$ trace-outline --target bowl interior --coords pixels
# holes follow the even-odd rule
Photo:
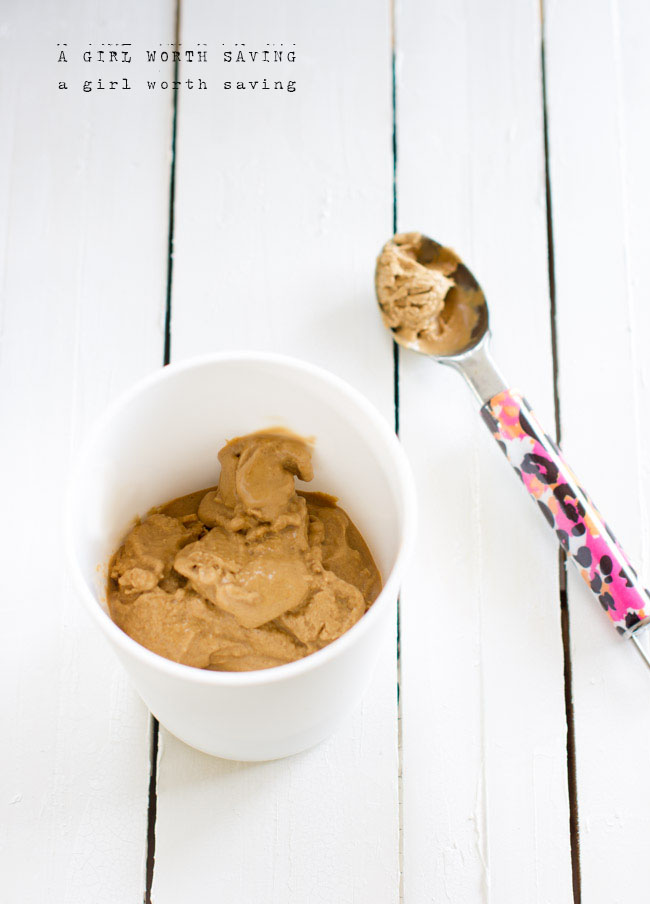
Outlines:
[[[300,487],[334,494],[364,535],[386,582],[398,553],[404,525],[403,479],[396,459],[400,452],[387,426],[371,406],[341,382],[316,369],[273,359],[217,358],[166,369],[119,401],[99,424],[81,456],[69,499],[72,549],[86,582],[104,609],[107,562],[136,516],[143,516],[153,506],[180,495],[217,483],[219,474],[218,451],[229,438],[278,425],[314,439],[314,480]]]

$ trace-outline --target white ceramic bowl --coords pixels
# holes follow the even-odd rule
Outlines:
[[[138,693],[159,721],[181,740],[205,752],[230,759],[257,760],[280,758],[310,747],[329,735],[340,720],[358,703],[370,678],[386,633],[395,630],[395,605],[400,577],[414,537],[416,519],[414,482],[407,459],[389,425],[360,393],[327,371],[284,356],[241,352],[217,354],[166,367],[137,384],[106,412],[84,445],[71,479],[66,530],[71,570],[80,598],[124,665]],[[105,585],[108,561],[134,518],[167,500],[218,482],[218,451],[228,438],[279,424],[314,439],[314,480],[303,487],[334,494],[364,535],[383,576],[384,587],[378,599],[356,625],[329,646],[299,661],[266,670],[238,673],[201,670],[167,660],[139,645],[116,626],[107,613]]]

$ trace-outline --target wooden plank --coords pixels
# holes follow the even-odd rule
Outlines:
[[[173,3],[73,2],[63,4],[22,3],[4,7],[0,31],[0,266],[1,270],[0,417],[5,433],[0,449],[3,508],[3,606],[0,654],[3,705],[0,720],[3,749],[0,777],[0,871],[6,901],[108,902],[142,900],[146,850],[149,755],[149,714],[130,688],[118,664],[82,612],[68,581],[60,540],[63,498],[70,455],[91,420],[116,393],[161,362],[165,291],[170,100],[132,91],[128,97],[82,92],[81,80],[100,76],[104,71],[79,59],[88,42],[169,40],[173,32]],[[57,42],[67,41],[70,64],[57,64]],[[59,78],[71,82],[68,91],[56,89]],[[133,76],[144,74],[134,63]]]
[[[389,9],[369,0],[350,5],[340,0],[320,7],[289,0],[271,6],[249,1],[230,7],[225,18],[211,3],[190,0],[183,4],[182,41],[188,45],[216,33],[225,49],[245,40],[247,50],[264,49],[267,43],[295,43],[297,63],[283,67],[227,65],[213,58],[205,68],[208,96],[186,91],[179,98],[172,353],[174,361],[198,353],[230,348],[269,349],[293,354],[330,368],[361,388],[393,423],[392,349],[374,310],[372,276],[374,255],[391,228],[392,203]],[[362,707],[333,738],[311,751],[285,761],[262,764],[233,764],[198,754],[161,731],[153,897],[157,904],[198,898],[252,904],[371,901],[380,904],[398,899],[398,842],[395,645],[388,644]],[[241,80],[296,79],[296,92],[224,91],[220,86],[237,72]],[[181,64],[182,79],[191,70]]]
[[[477,407],[459,376],[413,354],[400,352],[400,433],[416,470],[422,514],[416,560],[401,596],[401,685],[403,748],[404,896],[405,902],[567,902],[572,900],[565,737],[566,731],[556,542],[528,500],[477,416]],[[461,7],[410,0],[398,7],[397,42],[398,229],[421,230],[457,250],[480,280],[489,301],[495,357],[510,380],[525,391],[550,431],[553,426],[553,384],[547,268],[539,4],[500,0],[487,10],[476,0]]]
[[[649,581],[649,541],[650,485],[647,456],[650,421],[647,408],[649,368],[646,349],[650,326],[645,286],[647,249],[650,233],[646,215],[650,192],[646,155],[650,126],[645,112],[650,102],[650,69],[645,40],[650,24],[650,10],[642,3],[597,2],[590,5],[587,32],[584,5],[575,2],[545,4],[552,191],[554,218],[561,400],[562,442],[570,461],[639,570]],[[650,808],[650,788],[631,776],[650,753],[650,716],[647,705],[648,673],[631,646],[620,640],[573,573],[568,586],[571,626],[582,888],[582,902],[630,902],[648,897],[643,846]],[[576,47],[580,47],[580,65],[576,63]]]

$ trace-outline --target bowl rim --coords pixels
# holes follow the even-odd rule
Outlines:
[[[341,654],[370,630],[397,592],[400,578],[414,547],[417,514],[415,482],[412,469],[398,438],[375,406],[356,388],[327,369],[291,356],[269,352],[241,351],[225,351],[197,356],[164,366],[140,379],[115,399],[97,419],[74,456],[65,497],[64,529],[66,556],[75,589],[100,629],[117,648],[143,665],[167,676],[196,684],[224,687],[247,687],[271,684],[293,678],[315,670]],[[307,374],[329,385],[348,397],[363,413],[372,424],[380,438],[397,476],[398,491],[402,499],[403,522],[400,540],[391,569],[379,595],[368,610],[355,625],[327,646],[296,661],[265,669],[237,672],[214,671],[186,665],[168,659],[146,648],[122,631],[100,604],[85,578],[76,556],[73,511],[78,478],[93,451],[95,444],[114,418],[138,396],[155,385],[173,380],[184,372],[216,364],[243,362],[275,365],[300,374]]]

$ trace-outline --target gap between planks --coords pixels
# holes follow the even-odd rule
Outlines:
[[[171,339],[172,293],[174,239],[174,218],[178,105],[179,92],[175,90],[172,94],[171,153],[169,192],[169,214],[167,256],[167,270],[163,358],[163,368],[171,362]],[[150,779],[148,797],[146,853],[146,867],[144,904],[152,904],[151,896],[155,865],[155,855],[157,800],[157,775],[159,744],[159,721],[151,714]],[[176,0],[174,35],[174,42],[177,49],[180,43],[181,0]],[[179,62],[175,59],[173,73],[174,81],[178,82],[179,70]]]
[[[567,731],[567,779],[569,799],[569,823],[574,904],[581,904],[580,850],[574,708],[572,696],[572,669],[570,645],[570,619],[567,594],[566,555],[563,549],[558,550],[559,594],[564,665],[564,684]],[[559,385],[559,367],[557,323],[552,197],[550,174],[550,156],[546,68],[544,0],[540,0],[541,28],[541,45],[540,50],[541,68],[545,173],[545,187],[547,230],[548,273],[549,285],[551,341],[556,442],[561,445],[561,415]]]
[[[396,641],[397,713],[398,774],[397,778],[398,792],[398,894],[400,904],[404,903],[404,830],[403,807],[403,744],[402,719],[401,674],[400,617],[400,598],[398,594],[396,613]],[[398,228],[397,161],[397,83],[396,60],[396,0],[390,1],[391,68],[392,149],[392,232],[397,234]],[[400,353],[399,346],[393,339],[394,430],[399,438],[400,424],[400,410],[399,375]]]

